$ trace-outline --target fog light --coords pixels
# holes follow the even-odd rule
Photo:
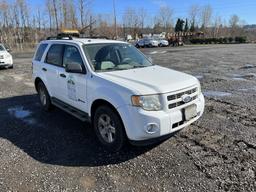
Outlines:
[[[153,134],[159,131],[159,127],[158,124],[154,123],[150,123],[146,125],[145,130],[147,133],[152,134]]]

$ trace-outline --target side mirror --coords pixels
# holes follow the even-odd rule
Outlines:
[[[85,70],[83,69],[81,64],[77,63],[69,63],[71,64],[67,64],[65,68],[65,71],[71,73],[80,73],[85,74]]]
[[[8,48],[6,48],[7,53],[8,52],[11,52],[12,50]]]

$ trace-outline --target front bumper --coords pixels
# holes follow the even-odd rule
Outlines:
[[[202,115],[204,111],[205,102],[203,94],[200,94],[197,99],[189,103],[185,104],[180,108],[166,111],[146,111],[140,108],[129,105],[118,108],[118,112],[119,112],[123,121],[126,131],[129,140],[136,142],[137,141],[149,140],[171,134],[178,131],[194,122],[199,119]],[[183,109],[194,104],[196,105],[197,116],[193,118],[188,121],[183,121]],[[149,125],[153,127],[152,131],[149,132],[148,129]]]
[[[13,59],[12,58],[8,58],[6,59],[0,59],[0,67],[8,67],[13,65]]]

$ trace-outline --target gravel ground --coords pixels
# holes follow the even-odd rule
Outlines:
[[[256,45],[227,45],[193,46],[174,48],[141,49],[144,53],[153,58],[154,63],[194,75],[202,82],[202,89],[206,97],[206,108],[203,117],[196,123],[184,129],[166,141],[156,146],[146,147],[133,147],[128,145],[120,152],[111,154],[103,150],[98,143],[89,124],[85,124],[60,110],[56,109],[50,113],[44,112],[41,108],[31,80],[31,54],[14,54],[14,69],[6,70],[0,70],[0,191],[139,191],[256,191],[256,54]]]

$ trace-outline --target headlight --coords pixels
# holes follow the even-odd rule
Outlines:
[[[151,111],[158,111],[162,109],[161,101],[160,100],[160,96],[158,95],[146,95],[142,96],[133,96],[131,97],[132,105],[134,106],[143,108],[144,110]]]
[[[0,55],[0,59],[4,59],[4,55]]]

